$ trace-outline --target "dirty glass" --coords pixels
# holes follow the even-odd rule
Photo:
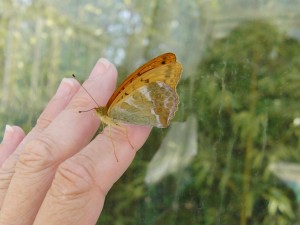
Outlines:
[[[109,1],[93,0],[86,1],[6,0],[0,2],[0,103],[0,137],[2,137],[5,124],[16,124],[28,131],[34,125],[38,115],[55,91],[61,79],[74,73],[83,81],[99,57],[106,57],[117,66],[120,82],[142,63],[164,52],[174,52],[183,66],[183,73],[177,89],[180,97],[179,109],[170,127],[166,129],[154,128],[148,140],[139,152],[128,170],[109,192],[98,224],[141,224],[148,225],[171,224],[242,224],[294,224],[299,221],[300,187],[300,103],[300,2],[296,0],[266,0],[262,1],[234,0],[223,1],[217,0],[163,1],[113,0]]]

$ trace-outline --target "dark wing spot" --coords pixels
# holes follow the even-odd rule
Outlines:
[[[140,81],[146,82],[144,83],[149,83],[150,82],[149,79],[143,79]]]

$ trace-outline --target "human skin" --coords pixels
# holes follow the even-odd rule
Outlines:
[[[79,110],[85,110],[95,107],[95,103],[74,78],[64,78],[57,91],[43,111],[32,130],[26,135],[20,127],[14,126],[7,126],[0,148],[0,225],[36,225],[59,224],[70,225],[83,224],[87,225],[96,223],[104,204],[105,197],[112,186],[126,170],[132,161],[137,151],[145,142],[152,128],[140,126],[123,125],[124,129],[111,129],[110,133],[107,128],[93,139],[92,139],[101,123],[94,110],[84,113],[78,113]],[[113,64],[101,57],[96,64],[89,77],[83,84],[99,105],[105,105],[114,90],[117,77],[117,72]]]

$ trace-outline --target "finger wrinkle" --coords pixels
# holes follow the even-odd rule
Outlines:
[[[86,193],[88,193],[95,188],[96,184],[94,179],[95,175],[93,159],[92,159],[84,155],[80,155],[82,156],[77,156],[68,160],[60,165],[57,171],[51,190],[51,195],[57,198],[68,199],[74,199],[78,198]],[[106,194],[105,192],[101,191],[102,194]]]
[[[26,145],[25,146],[23,152],[20,154],[18,162],[16,166],[16,172],[19,171],[23,171],[35,173],[50,167],[57,166],[57,165],[60,161],[55,156],[55,154],[53,154],[53,149],[55,149],[55,151],[60,151],[59,149],[59,145],[58,145],[53,141],[49,138],[48,138],[44,136],[31,141]]]

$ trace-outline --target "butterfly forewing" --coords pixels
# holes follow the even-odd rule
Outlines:
[[[176,62],[176,55],[172,53],[165,53],[151,60],[145,64],[140,67],[124,80],[110,98],[106,106],[107,106],[108,109],[114,101],[115,102],[118,96],[127,89],[128,84],[129,85],[139,77],[140,77],[148,71],[158,67],[162,65],[167,64],[174,62]]]

